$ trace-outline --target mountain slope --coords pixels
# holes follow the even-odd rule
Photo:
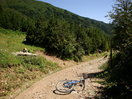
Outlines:
[[[99,50],[105,51],[109,49],[109,40],[106,34],[110,33],[110,28],[111,28],[108,24],[94,20],[87,18],[81,17],[63,9],[58,8],[46,3],[40,1],[32,0],[1,0],[0,5],[0,27],[6,28],[14,30],[18,30],[27,33],[25,43],[27,43],[31,45],[39,46],[45,48],[48,53],[57,55],[59,57],[63,59],[73,59],[77,61],[80,60],[82,55],[88,55],[88,54],[97,52]]]
[[[70,23],[74,23],[84,27],[95,27],[99,28],[105,32],[106,33],[110,33],[111,28],[110,25],[102,22],[87,18],[82,17],[72,13],[66,10],[55,7],[50,4],[39,1],[33,0],[1,0],[3,9],[8,8],[8,10],[15,10],[18,14],[18,12],[22,14],[21,16],[29,17],[34,20],[38,19],[38,18],[40,19],[41,17],[41,20],[46,21],[54,18],[55,19],[60,19],[65,20]],[[1,25],[2,27],[2,24]]]

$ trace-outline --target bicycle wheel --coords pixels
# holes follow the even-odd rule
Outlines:
[[[85,84],[81,82],[78,83],[77,82],[73,88],[75,91],[83,91],[85,87]]]
[[[71,93],[73,91],[73,87],[74,85],[73,84],[69,84],[70,81],[71,83],[71,80],[61,80],[63,81],[59,81],[56,86],[56,90],[63,93]]]

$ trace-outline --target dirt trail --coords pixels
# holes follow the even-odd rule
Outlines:
[[[94,82],[90,82],[90,80],[88,79],[86,79],[86,87],[84,91],[79,93],[75,92],[70,93],[72,94],[64,95],[58,95],[53,93],[53,90],[55,90],[55,86],[58,81],[61,80],[67,79],[74,80],[79,79],[79,77],[77,77],[77,74],[86,73],[86,74],[97,73],[101,71],[97,68],[107,61],[108,60],[103,58],[99,58],[88,62],[84,62],[74,66],[67,68],[55,73],[48,76],[39,81],[31,86],[31,87],[24,91],[22,93],[15,97],[15,99],[86,99],[85,97],[93,97],[96,93],[94,92],[98,90],[97,89],[96,86],[100,87],[100,85],[99,84]],[[87,99],[91,99],[92,98],[87,98]],[[92,79],[94,79],[93,77]]]

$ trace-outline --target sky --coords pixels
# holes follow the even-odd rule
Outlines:
[[[108,12],[112,10],[112,6],[115,4],[115,0],[41,0],[39,1],[43,1],[51,4],[57,7],[65,9],[80,16],[86,17],[100,21],[102,21],[106,23],[109,23],[110,21],[111,20],[107,17],[105,17],[108,13]]]

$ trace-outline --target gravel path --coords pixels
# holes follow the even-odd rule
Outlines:
[[[86,79],[86,87],[84,91],[82,92],[76,93],[78,92],[72,92],[71,94],[65,95],[58,95],[53,93],[53,90],[55,90],[55,86],[58,81],[61,80],[67,79],[72,80],[77,80],[80,78],[76,75],[78,74],[87,73],[85,74],[97,73],[101,71],[97,68],[107,61],[108,60],[103,58],[99,58],[88,62],[84,62],[74,66],[70,67],[69,67],[58,72],[52,74],[46,77],[32,85],[31,87],[21,93],[17,96],[16,95],[15,99],[93,99],[92,97],[96,94],[97,88],[95,87],[100,87],[100,85],[98,83],[94,82],[92,82],[88,79]],[[93,80],[96,78],[91,78],[91,80]],[[90,98],[85,98],[88,97]]]

